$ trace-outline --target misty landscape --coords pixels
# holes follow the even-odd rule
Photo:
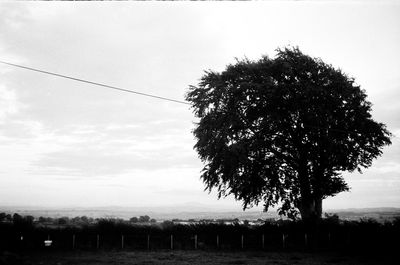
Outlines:
[[[66,209],[62,210],[26,209],[13,214],[5,212],[0,213],[0,228],[1,232],[0,247],[6,250],[1,257],[1,264],[174,264],[178,263],[209,264],[266,264],[293,264],[378,264],[396,264],[394,255],[400,230],[400,208],[376,209],[349,209],[325,214],[313,232],[301,221],[284,220],[275,213],[262,214],[256,211],[242,212],[206,211],[200,207],[182,212],[173,212],[172,208],[152,209],[154,215],[141,215],[144,209]],[[72,216],[79,213],[88,214],[81,216]],[[137,216],[122,218],[127,214]]]
[[[0,265],[211,264],[340,264],[397,264],[400,233],[400,40],[400,2],[395,0],[337,1],[4,1],[0,6]]]
[[[32,216],[36,219],[43,217],[59,218],[66,217],[71,218],[84,216],[95,219],[106,218],[110,218],[128,220],[133,217],[143,216],[147,215],[161,222],[175,219],[180,220],[187,221],[191,219],[196,221],[205,220],[215,221],[219,220],[233,220],[233,219],[253,221],[260,219],[278,220],[282,218],[276,211],[271,211],[265,212],[257,210],[236,211],[233,209],[214,209],[210,206],[192,203],[187,205],[166,206],[160,207],[118,207],[74,208],[51,208],[29,207],[0,207],[0,211],[9,214],[17,213],[23,216]],[[326,214],[330,215],[335,214],[342,220],[346,220],[357,221],[361,219],[372,219],[380,222],[393,221],[396,217],[400,217],[400,208],[359,208],[347,209],[327,210]]]

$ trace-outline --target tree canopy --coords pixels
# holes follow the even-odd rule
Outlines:
[[[205,165],[201,177],[208,190],[217,189],[219,197],[233,194],[236,199],[242,201],[244,209],[263,203],[266,211],[271,206],[279,205],[279,212],[295,218],[299,210],[303,219],[320,218],[322,211],[322,200],[328,197],[349,189],[341,173],[371,166],[373,160],[382,154],[382,147],[390,144],[390,133],[384,124],[373,121],[371,114],[371,103],[367,101],[366,94],[355,81],[340,70],[325,63],[320,59],[303,54],[298,48],[277,49],[276,58],[262,57],[258,62],[247,59],[237,60],[235,64],[228,65],[223,72],[206,71],[197,86],[190,86],[186,99],[191,103],[195,115],[199,120],[193,132],[197,140],[195,148]]]

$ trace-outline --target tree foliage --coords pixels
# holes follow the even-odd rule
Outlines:
[[[201,159],[205,164],[201,177],[208,190],[216,188],[220,197],[233,194],[237,200],[242,200],[244,209],[263,202],[266,211],[271,206],[280,205],[279,212],[293,217],[300,211],[302,218],[321,217],[323,199],[349,189],[342,176],[343,171],[352,171],[369,167],[374,159],[382,154],[382,147],[390,144],[390,133],[383,124],[373,120],[371,116],[371,103],[367,101],[365,92],[350,77],[319,59],[305,55],[297,48],[278,49],[276,58],[263,57],[256,62],[248,59],[238,60],[235,64],[229,65],[222,73],[207,70],[197,86],[191,86],[185,98],[191,103],[195,115],[199,120],[193,132],[197,140],[195,147]]]

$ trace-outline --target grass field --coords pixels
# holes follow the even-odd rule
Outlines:
[[[271,252],[252,251],[234,252],[204,251],[155,251],[149,252],[141,251],[137,252],[119,251],[70,251],[68,252],[32,252],[20,254],[4,253],[0,258],[0,265],[79,265],[97,265],[116,264],[120,265],[137,264],[164,264],[168,265],[177,264],[200,265],[209,264],[247,264],[251,265],[266,264],[278,264],[282,265],[289,264],[303,265],[332,264],[344,265],[375,264],[399,264],[392,259],[384,256],[346,255],[334,253],[323,253]]]

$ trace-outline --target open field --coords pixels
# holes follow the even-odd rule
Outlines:
[[[27,252],[20,254],[5,253],[1,256],[0,263],[2,265],[97,265],[116,264],[120,265],[143,264],[164,264],[168,265],[179,264],[201,265],[208,264],[247,264],[251,265],[266,264],[278,264],[282,265],[289,264],[303,265],[336,264],[340,265],[383,264],[397,264],[394,259],[383,255],[369,256],[365,256],[365,253],[357,255],[349,255],[329,252],[323,253],[278,252],[246,251],[231,252],[209,251],[153,251],[149,252],[143,251],[79,251],[57,252]]]

